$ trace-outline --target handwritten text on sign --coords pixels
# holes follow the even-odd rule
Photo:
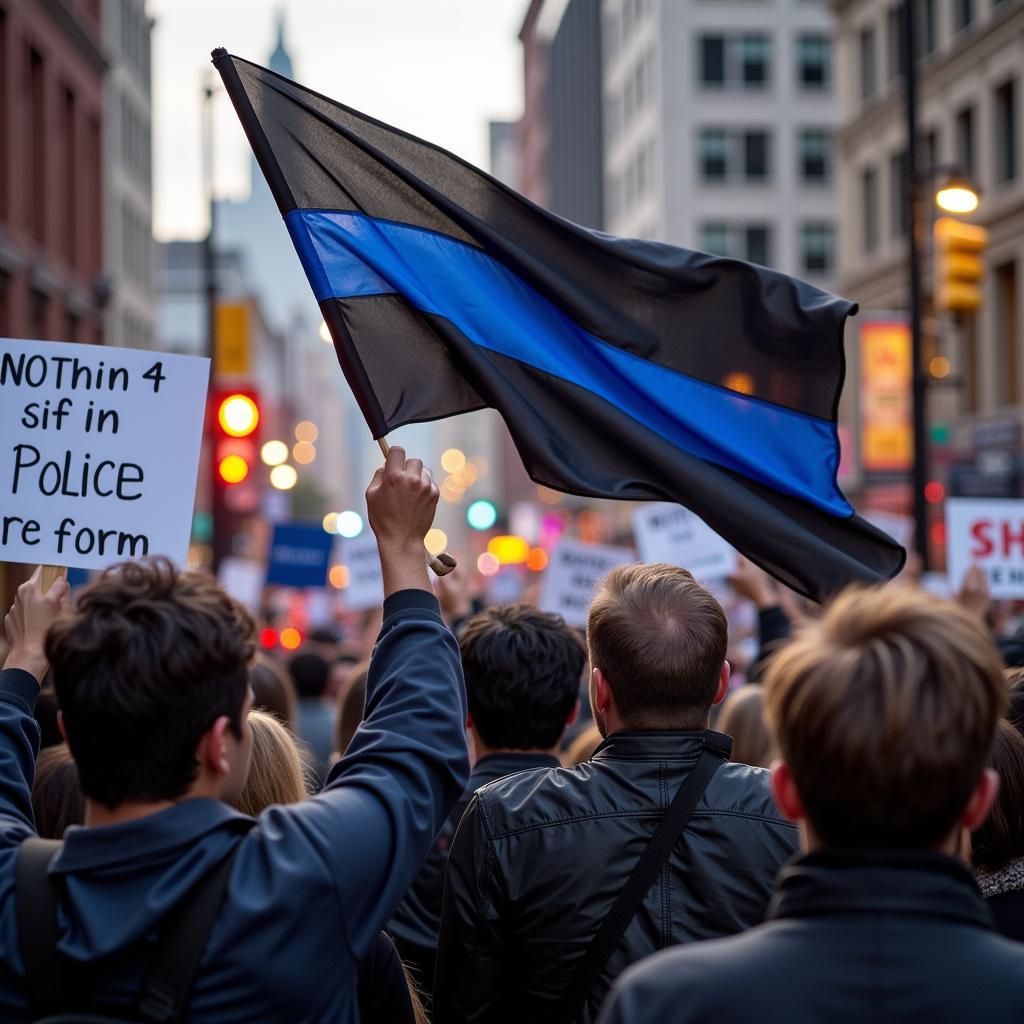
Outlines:
[[[703,581],[727,578],[736,571],[737,562],[735,550],[691,511],[673,503],[655,503],[635,508],[633,515],[634,533],[640,558],[645,562],[662,562],[688,569],[696,579]]]
[[[184,565],[188,548],[208,376],[208,360],[154,352],[61,343],[0,339],[0,560],[61,565],[90,569],[102,568],[123,559],[162,554]]]
[[[585,627],[596,583],[617,566],[635,561],[634,553],[628,548],[588,544],[562,539],[552,553],[545,574],[539,605],[543,610],[558,612],[570,626]]]
[[[974,563],[987,573],[991,595],[996,598],[1024,597],[1024,500],[996,499],[949,499],[946,504],[946,520],[948,544],[948,571],[950,588],[954,593],[960,589],[967,569]]]

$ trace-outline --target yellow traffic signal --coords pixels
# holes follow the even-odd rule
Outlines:
[[[218,421],[223,431],[231,437],[245,437],[254,432],[259,422],[259,409],[253,398],[246,394],[236,393],[224,397],[220,402],[218,410]]]
[[[936,308],[941,311],[965,312],[974,310],[980,305],[982,298],[981,286],[984,270],[981,254],[987,244],[988,234],[987,229],[950,217],[941,217],[934,225],[936,281],[935,300]]]

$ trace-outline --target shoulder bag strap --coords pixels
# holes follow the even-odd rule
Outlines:
[[[138,1009],[145,1024],[167,1024],[183,1019],[184,1010],[211,931],[223,901],[234,862],[242,845],[240,841],[228,855],[199,882],[162,926],[161,937],[139,996]],[[244,822],[245,831],[257,823]]]
[[[567,1024],[574,1021],[658,874],[666,862],[679,836],[684,829],[713,775],[725,759],[718,751],[705,747],[696,764],[684,780],[627,881],[607,914],[549,1017],[550,1024]]]
[[[34,836],[22,841],[17,860],[15,893],[18,937],[33,1016],[41,1016],[61,1005],[65,984],[63,961],[57,951],[58,933],[58,893],[48,874],[48,866],[63,843],[58,840],[41,839]]]

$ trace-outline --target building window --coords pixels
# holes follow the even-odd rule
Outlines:
[[[877,89],[877,65],[875,31],[873,27],[864,27],[860,33],[859,44],[861,97],[862,101],[867,101],[874,95]]]
[[[935,0],[919,0],[916,7],[917,17],[917,56],[920,57],[929,55],[934,52],[937,46],[937,29]]]
[[[1002,185],[1015,179],[1017,172],[1016,148],[1017,144],[1015,91],[1015,82],[1011,79],[995,90],[995,181],[997,185]]]
[[[745,240],[745,258],[750,262],[766,266],[771,265],[771,229],[766,224],[747,225],[744,230]]]
[[[974,113],[973,107],[967,107],[958,112],[956,119],[956,160],[962,173],[971,179],[975,176],[975,146]]]
[[[729,230],[727,225],[721,222],[705,222],[700,229],[700,249],[712,255],[731,256],[729,245]]]
[[[810,90],[818,90],[827,89],[830,83],[830,42],[828,36],[821,34],[804,34],[799,37],[797,45],[797,71],[798,81],[802,88]]]
[[[830,274],[834,268],[834,226],[828,222],[810,222],[802,225],[800,231],[800,255],[802,271],[810,275]]]
[[[708,88],[738,87],[757,90],[766,86],[770,77],[770,41],[767,36],[759,34],[747,34],[740,36],[729,36],[718,34],[708,34],[699,37],[699,72],[701,85]]]
[[[896,5],[888,9],[886,19],[886,28],[888,59],[887,67],[888,71],[888,77],[891,81],[902,75],[905,67],[904,50],[904,28],[902,6]]]
[[[741,182],[752,183],[763,183],[770,179],[771,171],[771,146],[768,132],[761,130],[728,130],[720,128],[705,128],[700,131],[698,143],[700,176],[704,182],[721,184]]]
[[[866,168],[862,171],[861,180],[861,189],[862,229],[863,252],[867,255],[873,254],[878,245],[878,190],[877,173],[874,168]]]
[[[974,4],[973,0],[954,0],[954,11],[955,27],[957,31],[962,31],[970,26],[974,18]]]
[[[831,141],[829,132],[822,129],[801,129],[798,138],[798,158],[801,181],[806,184],[827,184],[831,178]]]
[[[46,192],[45,185],[48,160],[47,143],[51,133],[41,129],[49,122],[45,107],[43,58],[34,48],[28,47],[25,66],[26,72],[25,91],[27,100],[24,117],[26,131],[23,148],[26,158],[26,190],[30,196],[27,206],[28,223],[33,239],[41,245],[45,243],[46,211]]]
[[[994,274],[997,308],[997,364],[999,371],[997,376],[1000,404],[1009,405],[1019,403],[1021,396],[1020,382],[1021,368],[1021,326],[1019,310],[1018,291],[1019,284],[1016,264],[1011,261],[996,268]]]
[[[904,201],[908,165],[906,151],[901,151],[891,155],[889,162],[890,188],[889,186],[890,213],[889,218],[891,237],[895,239],[900,239],[906,237],[906,211]]]
[[[924,145],[925,171],[937,167],[941,161],[940,138],[939,130],[936,127],[927,131],[924,137]]]

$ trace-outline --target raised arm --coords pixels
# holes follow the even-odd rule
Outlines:
[[[38,726],[33,716],[40,683],[48,669],[44,649],[45,635],[67,600],[69,586],[63,578],[57,579],[46,594],[42,592],[41,568],[37,568],[32,577],[18,589],[15,602],[3,622],[10,649],[0,675],[0,848],[15,846],[35,831],[31,807],[31,792],[40,738]]]

